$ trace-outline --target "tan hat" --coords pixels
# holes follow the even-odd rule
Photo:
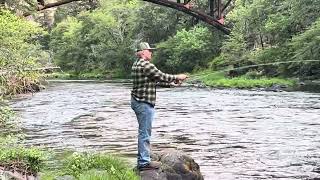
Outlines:
[[[147,50],[145,49],[150,50],[154,50],[157,48],[151,48],[149,44],[150,43],[145,42],[141,42],[141,44],[140,42],[137,48],[137,51]]]

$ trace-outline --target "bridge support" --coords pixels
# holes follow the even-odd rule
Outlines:
[[[214,17],[209,14],[195,10],[191,8],[186,7],[184,3],[177,3],[182,1],[178,0],[175,1],[175,2],[167,0],[142,0],[145,1],[150,2],[156,4],[172,8],[190,15],[197,18],[202,21],[203,21],[212,26],[213,26],[226,34],[230,34],[230,30],[220,22],[218,21],[219,19]],[[214,3],[214,1],[218,1],[221,2],[221,0],[212,0]],[[213,8],[213,12],[215,12],[216,8],[211,7]],[[219,5],[221,10],[222,12],[221,4]],[[220,11],[220,17],[222,13]],[[185,2],[190,2],[189,0]]]

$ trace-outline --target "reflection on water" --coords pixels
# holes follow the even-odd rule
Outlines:
[[[154,122],[152,145],[155,150],[170,148],[181,150],[192,156],[199,164],[206,179],[212,180],[217,179],[307,179],[319,178],[320,156],[320,94],[297,92],[261,92],[242,90],[223,90],[201,89],[184,87],[172,89],[158,89],[157,116]],[[71,149],[79,151],[86,151],[90,150],[114,152],[125,154],[133,160],[135,156],[137,143],[137,123],[133,112],[130,107],[130,85],[125,83],[116,83],[74,82],[62,83],[52,82],[47,90],[19,100],[12,102],[12,106],[19,112],[26,135],[26,145],[44,145],[56,150]]]

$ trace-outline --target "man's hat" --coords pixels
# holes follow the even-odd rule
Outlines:
[[[150,50],[154,50],[157,48],[151,48],[149,44],[150,43],[144,42],[142,42],[138,45],[137,50],[138,51],[147,50],[145,49]]]

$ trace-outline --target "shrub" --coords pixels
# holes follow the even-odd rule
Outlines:
[[[14,147],[10,146],[4,146],[0,147],[0,166],[4,167],[5,169],[10,170],[16,169],[22,173],[30,175],[35,175],[44,167],[45,155],[43,152],[35,148]]]

